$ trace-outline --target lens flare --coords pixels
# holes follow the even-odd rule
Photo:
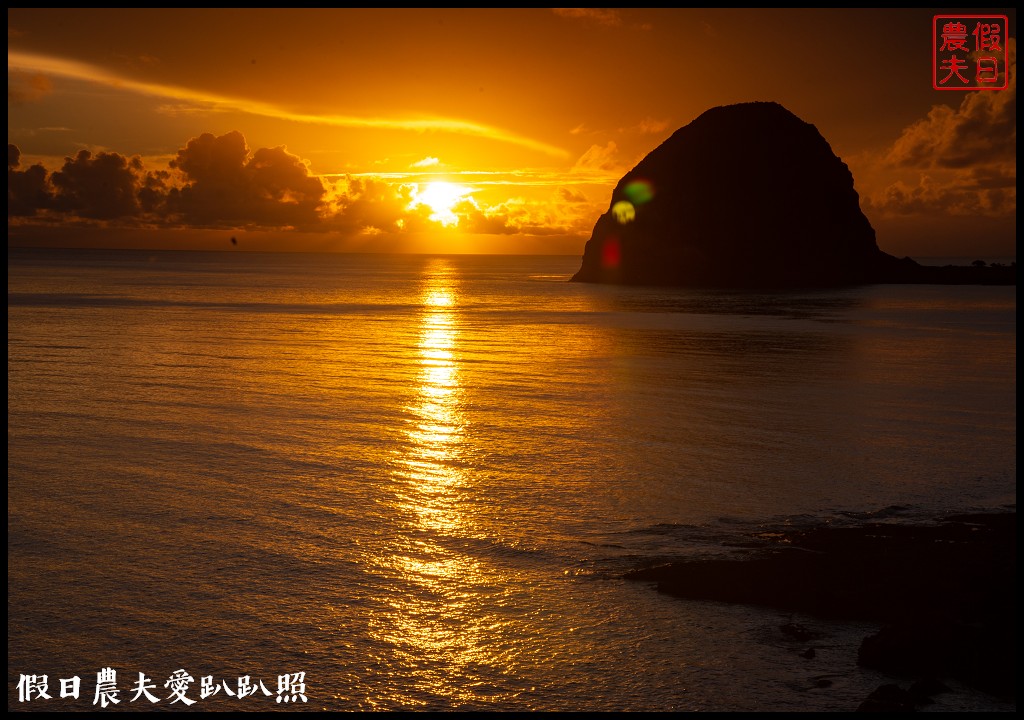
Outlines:
[[[654,196],[654,190],[653,186],[649,181],[642,179],[635,179],[626,184],[623,191],[627,198],[635,205],[641,205],[650,201]]]
[[[618,237],[608,237],[603,244],[601,254],[602,267],[607,270],[612,270],[618,268],[621,260],[621,246]]]
[[[622,200],[615,203],[612,208],[612,212],[616,220],[621,224],[625,224],[634,220],[636,216],[636,212],[633,204],[628,201]]]

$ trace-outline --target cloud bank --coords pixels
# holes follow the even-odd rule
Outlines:
[[[39,163],[24,167],[19,147],[8,144],[8,225],[89,223],[96,226],[266,230],[283,229],[368,235],[411,233],[439,228],[430,208],[414,203],[418,185],[404,180],[345,175],[326,179],[312,174],[308,163],[282,146],[250,150],[242,133],[234,131],[218,136],[207,132],[191,139],[161,168],[147,168],[140,157],[83,150],[52,173]],[[583,235],[591,230],[595,210],[581,193],[556,186],[547,202],[512,199],[493,206],[482,205],[474,197],[466,197],[449,210],[458,220],[455,231],[492,234]]]
[[[1000,91],[967,91],[957,108],[936,104],[925,117],[907,126],[881,159],[880,165],[887,170],[904,176],[865,198],[865,207],[896,215],[919,214],[978,215],[992,217],[1016,215],[1016,56],[1014,38],[1008,38],[1008,88]]]

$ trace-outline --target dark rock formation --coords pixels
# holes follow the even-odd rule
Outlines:
[[[1006,618],[994,618],[987,614],[982,617],[941,617],[927,616],[922,619],[888,624],[863,640],[858,652],[858,664],[899,677],[917,677],[942,676],[954,678],[968,685],[997,696],[1011,696],[1015,691],[1016,676],[1015,659],[1015,623]]]
[[[880,686],[870,694],[864,702],[857,708],[857,712],[916,712],[919,707],[933,704],[932,695],[950,692],[950,688],[940,681],[933,678],[928,678],[912,683],[909,689],[905,689],[894,683],[887,683]]]
[[[871,224],[861,210],[851,173],[814,126],[805,122],[775,102],[753,102],[713,108],[673,134],[620,180],[613,192],[609,209],[597,222],[573,281],[720,288],[768,288],[825,287],[881,282],[994,283],[1009,284],[1005,276],[1015,277],[1015,269],[961,268],[940,274],[907,258],[900,260],[879,250]]]
[[[878,688],[857,708],[857,712],[914,712],[916,698],[908,691],[895,684],[884,684]]]
[[[626,579],[656,582],[658,591],[686,598],[755,604],[835,619],[868,620],[883,623],[882,629],[864,640],[857,659],[861,665],[896,675],[914,678],[950,677],[996,695],[1015,698],[1016,666],[1016,517],[1014,513],[953,515],[934,525],[871,523],[856,527],[820,527],[790,532],[776,544],[736,560],[689,560],[627,572]]]

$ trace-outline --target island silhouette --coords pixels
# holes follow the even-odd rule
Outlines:
[[[861,210],[852,173],[813,124],[807,123],[776,102],[748,102],[709,109],[653,150],[616,184],[608,210],[599,218],[584,251],[581,267],[571,280],[579,282],[748,289],[827,287],[879,283],[1015,284],[1015,266],[988,266],[982,262],[967,266],[924,266],[909,258],[897,258],[878,249],[874,228]]]

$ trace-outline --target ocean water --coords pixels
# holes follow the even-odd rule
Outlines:
[[[853,710],[886,676],[856,667],[857,643],[873,626],[794,618],[825,633],[814,660],[777,629],[790,615],[767,609],[674,599],[621,577],[631,567],[677,557],[730,553],[745,534],[825,521],[837,524],[871,518],[914,523],[948,512],[1016,507],[1016,296],[1014,287],[881,286],[772,295],[597,286],[567,282],[580,263],[577,257],[262,254],[9,249],[8,265],[8,709],[75,710],[139,710],[209,710]],[[934,709],[1016,709],[957,685]],[[48,698],[24,690],[23,676],[45,676]],[[114,670],[111,695],[97,695],[97,674]],[[61,697],[62,681],[78,676],[80,697]],[[157,703],[138,692],[141,672]],[[193,680],[174,686],[179,669]]]

